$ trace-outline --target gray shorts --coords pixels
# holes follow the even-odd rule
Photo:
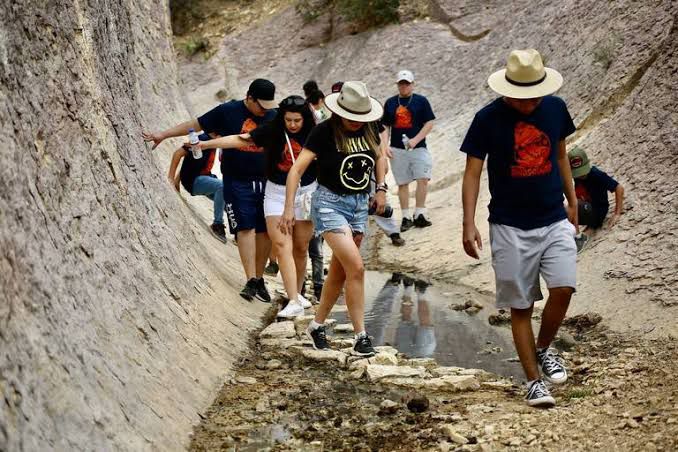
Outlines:
[[[424,147],[416,148],[411,150],[407,150],[391,147],[393,157],[391,160],[391,168],[397,185],[404,185],[419,179],[431,179],[432,169],[432,158],[428,149]]]
[[[540,287],[540,274],[544,279],[548,288],[565,287],[576,288],[576,247],[574,239],[575,227],[566,219],[544,227],[526,230],[500,224],[490,224],[490,242],[492,254],[492,264],[495,272],[496,284],[496,304],[499,309],[513,308],[524,309],[530,308],[534,302],[543,299]]]

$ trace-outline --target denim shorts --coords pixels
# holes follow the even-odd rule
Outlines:
[[[314,225],[315,235],[319,236],[326,232],[331,231],[336,232],[345,230],[345,226],[348,226],[354,234],[364,234],[366,230],[366,225],[368,217],[368,193],[346,194],[338,194],[319,184],[317,190],[313,193],[312,202],[311,214]]]

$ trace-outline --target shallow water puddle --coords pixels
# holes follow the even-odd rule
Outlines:
[[[483,369],[507,377],[518,377],[522,375],[521,365],[512,361],[516,355],[512,340],[510,328],[493,326],[488,323],[488,316],[495,311],[492,298],[462,287],[434,285],[397,274],[387,274],[369,270],[366,274],[365,295],[365,317],[366,329],[373,338],[373,345],[390,345],[412,358],[434,358],[441,365]],[[470,300],[478,302],[485,307],[476,313],[455,310],[451,307]],[[351,323],[343,307],[338,307],[331,315],[340,323]],[[342,297],[338,302],[339,306],[345,302]]]

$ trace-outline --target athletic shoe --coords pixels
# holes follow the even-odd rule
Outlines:
[[[414,227],[414,223],[411,219],[407,218],[403,218],[402,221],[400,229],[401,232],[404,232]]]
[[[577,254],[579,254],[584,248],[588,242],[589,238],[586,234],[582,233],[581,233],[575,236],[575,241],[577,249]]]
[[[403,277],[402,273],[398,272],[394,272],[392,275],[391,279],[389,281],[392,283],[396,285],[399,285],[401,282],[403,278]]]
[[[548,389],[542,380],[536,380],[529,387],[525,398],[526,402],[529,406],[546,408],[555,406],[555,399],[551,395]]]
[[[428,227],[432,225],[432,222],[431,222],[425,218],[423,214],[419,214],[413,223],[415,227],[419,228],[423,228]]]
[[[432,285],[428,282],[423,280],[416,280],[414,284],[415,286],[415,290],[420,293],[424,293],[429,286]]]
[[[389,236],[391,239],[393,245],[399,247],[405,245],[405,240],[401,237],[399,233],[394,233]]]
[[[224,224],[219,224],[213,223],[210,227],[211,231],[215,237],[224,243],[228,242],[227,241],[227,238],[225,232],[225,228]]]
[[[263,277],[256,280],[256,285],[257,283],[256,290],[256,296],[260,301],[268,303],[272,301],[265,284],[264,278]]]
[[[367,357],[375,355],[376,353],[375,349],[372,346],[370,338],[367,334],[361,334],[355,340],[352,354],[360,356],[367,356]]]
[[[537,360],[542,371],[544,379],[551,383],[557,384],[564,383],[567,379],[567,375],[566,370],[551,350],[549,348],[537,351]]]
[[[278,312],[277,317],[282,318],[292,318],[297,317],[304,314],[304,308],[299,303],[295,303],[289,302],[286,307]]]
[[[300,306],[304,309],[310,308],[312,307],[312,303],[306,299],[303,295],[299,294],[298,295],[298,299]]]
[[[331,349],[327,341],[326,333],[326,329],[324,325],[322,325],[311,331],[310,326],[306,330],[306,335],[312,340],[313,344],[313,348],[317,350]]]
[[[279,271],[279,266],[277,262],[273,261],[269,261],[269,264],[265,267],[264,272],[267,275],[272,276],[276,276]]]
[[[253,300],[257,293],[258,281],[256,278],[251,278],[240,292],[240,296],[249,301]]]

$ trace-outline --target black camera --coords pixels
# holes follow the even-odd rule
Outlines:
[[[381,214],[377,215],[386,218],[391,218],[393,214],[393,210],[392,206],[388,205],[385,205],[384,210]],[[376,213],[376,205],[375,203],[371,203],[368,210],[368,215],[375,215]]]

